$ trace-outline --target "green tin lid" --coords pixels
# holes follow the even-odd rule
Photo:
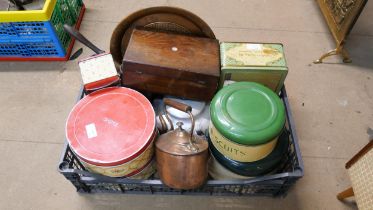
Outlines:
[[[268,88],[260,84],[252,82],[236,82],[221,89],[214,97],[210,105],[211,120],[214,125],[221,134],[230,140],[240,144],[249,145],[255,145],[267,143],[279,135],[283,128],[285,123],[285,109],[283,104],[278,95]]]

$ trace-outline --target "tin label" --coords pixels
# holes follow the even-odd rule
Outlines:
[[[223,43],[222,56],[223,66],[280,66],[284,65],[284,57],[282,51],[273,46],[265,44],[240,43],[239,43]]]
[[[261,51],[263,48],[264,47],[260,44],[246,44],[246,48],[249,50],[254,51]]]
[[[103,121],[110,125],[114,127],[118,127],[119,123],[112,119],[107,117],[105,117],[104,116]]]
[[[214,127],[212,123],[210,123],[209,130],[209,135],[212,143],[217,150],[222,154],[230,159],[242,162],[253,162],[264,158],[272,152],[277,142],[277,137],[266,144],[256,145],[251,146],[238,144],[226,138]]]
[[[89,139],[92,138],[97,137],[97,131],[94,123],[92,123],[85,126],[85,127],[87,135],[87,136]]]

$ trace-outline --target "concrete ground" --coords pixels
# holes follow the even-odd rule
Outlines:
[[[77,62],[0,62],[0,209],[121,209],[295,209],[357,209],[353,202],[341,203],[334,197],[338,192],[349,186],[350,182],[344,166],[345,162],[363,146],[368,142],[369,130],[373,128],[373,21],[373,2],[369,1],[348,40],[346,49],[350,52],[353,64],[342,64],[339,57],[329,58],[325,64],[316,65],[311,62],[325,52],[336,47],[315,0],[267,0],[259,1],[237,0],[228,1],[220,0],[188,1],[175,0],[131,1],[116,0],[106,1],[85,1],[87,9],[80,31],[100,47],[108,51],[111,32],[120,20],[133,12],[146,7],[164,5],[181,7],[198,15],[211,26],[217,38],[222,41],[280,42],[284,44],[289,71],[286,83],[296,125],[305,167],[305,175],[289,192],[285,198],[251,197],[164,196],[158,195],[79,195],[66,179],[57,172],[57,165],[64,142],[64,128],[67,115],[73,106],[81,83]],[[82,57],[93,54],[86,46]],[[74,51],[83,46],[79,43],[74,46]]]

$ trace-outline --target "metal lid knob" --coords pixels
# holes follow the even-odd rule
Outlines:
[[[181,127],[183,126],[183,122],[177,122],[176,124],[180,130],[184,129]]]

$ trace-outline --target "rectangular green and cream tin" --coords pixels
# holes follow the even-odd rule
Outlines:
[[[260,83],[268,87],[277,93],[279,93],[282,87],[288,71],[283,50],[282,44],[270,43],[266,44],[262,43],[253,43],[231,42],[223,42],[220,44],[221,66],[221,72],[219,88],[221,88],[226,84],[238,81],[248,81]]]

